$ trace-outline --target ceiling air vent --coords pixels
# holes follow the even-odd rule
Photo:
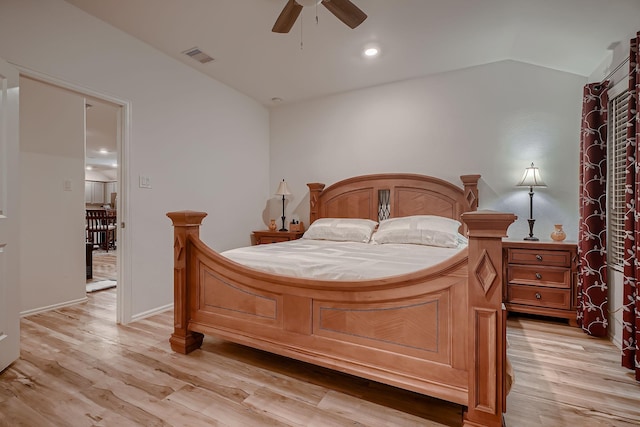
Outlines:
[[[199,49],[199,48],[195,47],[190,49],[183,52],[186,55],[194,59],[203,64],[205,64],[214,61],[214,58],[203,52]]]

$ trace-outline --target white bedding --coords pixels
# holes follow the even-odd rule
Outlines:
[[[410,244],[380,244],[303,239],[293,241],[239,248],[223,252],[222,255],[236,262],[255,269],[280,275],[306,278],[332,280],[354,280],[380,278],[413,272],[436,264],[443,261],[467,247],[463,244],[456,248],[447,248]]]

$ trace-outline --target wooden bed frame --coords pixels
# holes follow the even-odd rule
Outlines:
[[[206,213],[189,211],[167,213],[174,225],[174,281],[175,303],[174,331],[170,339],[171,349],[186,354],[200,347],[205,334],[464,405],[463,426],[502,426],[506,403],[506,323],[502,297],[502,258],[501,239],[515,218],[513,214],[477,211],[479,175],[462,175],[463,188],[439,179],[421,175],[385,174],[356,177],[339,182],[325,189],[323,184],[310,184],[310,222],[322,217],[348,217],[378,219],[380,190],[387,191],[390,217],[431,214],[461,219],[469,238],[469,249],[438,265],[406,275],[366,281],[322,281],[278,276],[244,267],[217,254],[199,239],[199,228]]]

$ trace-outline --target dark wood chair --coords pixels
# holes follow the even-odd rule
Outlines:
[[[115,248],[116,242],[116,212],[112,210],[98,209],[94,210],[86,209],[86,240],[94,246],[97,246],[107,251],[111,248]]]

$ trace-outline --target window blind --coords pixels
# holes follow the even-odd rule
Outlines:
[[[627,210],[625,200],[626,168],[627,113],[630,94],[627,90],[610,100],[609,110],[608,139],[608,237],[608,262],[611,267],[618,269],[623,269],[624,251],[624,219]]]

